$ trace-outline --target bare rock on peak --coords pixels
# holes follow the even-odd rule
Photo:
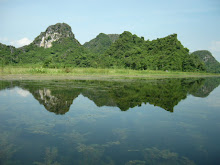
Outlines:
[[[46,30],[47,31],[43,32],[37,37],[36,36],[35,40],[32,42],[39,47],[49,48],[52,47],[52,43],[55,41],[57,41],[62,38],[70,38],[74,40],[75,40],[75,37],[70,26],[68,24],[64,23],[57,23],[57,24],[49,26]]]

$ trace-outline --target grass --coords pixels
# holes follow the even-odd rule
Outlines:
[[[107,77],[109,78],[114,77],[121,78],[163,78],[182,77],[194,77],[215,76],[220,76],[220,74],[205,73],[199,72],[188,72],[166,71],[144,70],[119,69],[111,69],[105,68],[107,69],[97,68],[62,68],[58,69],[54,68],[30,67],[31,66],[25,67],[5,66],[7,67],[1,68],[0,75],[4,80],[6,76],[7,77],[26,76],[32,77],[30,76],[40,76],[49,77],[64,76],[71,77],[69,76],[80,77]]]

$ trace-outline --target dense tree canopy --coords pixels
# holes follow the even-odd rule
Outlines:
[[[177,38],[176,34],[171,35],[164,38],[158,39],[151,41],[144,41],[143,36],[141,39],[135,35],[133,35],[129,32],[125,32],[120,35],[118,40],[106,51],[103,57],[108,57],[107,63],[108,62],[107,66],[115,66],[128,68],[135,69],[140,69],[163,70],[167,70],[190,71],[204,71],[205,69],[204,63],[203,63],[195,56],[189,54],[189,50],[183,46]]]

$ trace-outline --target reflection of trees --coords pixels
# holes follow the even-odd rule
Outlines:
[[[158,106],[168,111],[173,112],[173,109],[181,100],[186,98],[188,94],[191,94],[198,97],[204,97],[208,96],[210,92],[220,84],[220,78],[206,78],[201,79],[197,78],[193,78],[189,79],[169,79],[137,81],[118,82],[102,81],[75,81],[77,80],[71,81],[10,81],[12,82],[5,81],[1,81],[1,89],[17,86],[30,91],[33,95],[48,111],[53,112],[57,114],[65,114],[69,109],[74,99],[78,97],[79,93],[93,101],[97,106],[112,106],[119,107],[123,111],[136,106],[140,106],[144,103],[148,103],[153,105]]]
[[[14,87],[14,83],[11,82],[13,81],[1,81],[0,79],[0,90],[8,89]]]
[[[115,86],[114,82],[111,87],[109,84],[104,84],[110,88],[102,89],[99,88],[99,90],[95,89],[90,89],[83,91],[83,95],[94,101],[97,106],[102,106],[107,105],[120,107],[119,108],[124,111],[136,106],[141,106],[142,103],[147,103],[155,105],[160,107],[168,111],[172,112],[175,105],[177,105],[181,100],[186,98],[189,91],[194,90],[194,88],[198,88],[202,83],[202,80],[196,79],[165,79],[161,80],[157,80],[146,82],[133,82],[129,83],[123,82],[118,82]]]

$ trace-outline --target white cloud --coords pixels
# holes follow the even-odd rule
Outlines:
[[[220,52],[220,41],[213,41],[211,44],[210,49],[211,51],[216,52]]]
[[[29,39],[25,37],[19,40],[11,41],[10,44],[16,47],[19,47],[30,44],[30,43],[33,41]]]

